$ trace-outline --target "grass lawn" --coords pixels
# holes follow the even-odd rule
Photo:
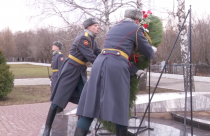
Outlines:
[[[49,102],[50,96],[51,95],[50,86],[48,85],[38,85],[34,86],[15,86],[10,94],[7,95],[7,97],[1,98],[0,99],[0,106],[14,105],[27,104],[36,103]]]
[[[39,66],[27,64],[10,64],[10,72],[11,70],[14,75],[15,75],[15,79],[28,78],[48,78],[48,73],[47,66]],[[49,72],[51,76],[52,74],[51,69],[49,66]]]
[[[47,66],[39,66],[27,64],[10,64],[10,72],[11,70],[14,75],[16,80],[17,79],[32,78],[48,78],[48,73]],[[49,67],[49,74],[52,75],[51,67]],[[91,72],[87,72],[88,77],[90,73]]]
[[[25,104],[40,103],[45,102],[49,102],[50,97],[51,93],[50,90],[50,86],[46,85],[37,85],[31,86],[27,85],[29,86],[16,86],[14,87],[12,92],[5,97],[4,98],[0,98],[0,106],[15,105]],[[175,92],[181,92],[179,91],[167,89],[157,88],[156,93],[160,93]],[[148,91],[142,91],[138,93],[141,94],[148,94]],[[151,89],[151,94],[154,88],[152,86]]]

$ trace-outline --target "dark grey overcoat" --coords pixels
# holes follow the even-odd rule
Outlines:
[[[87,73],[86,71],[87,67],[86,65],[82,65],[70,58],[67,58],[63,64],[59,73],[59,77],[53,90],[53,93],[51,99],[52,103],[57,105],[60,107],[65,108],[67,104],[69,101],[78,104],[82,89],[87,80]],[[88,62],[88,61],[92,63],[94,62],[97,56],[101,51],[97,46],[96,42],[92,36],[91,35],[87,35],[87,32],[83,32],[78,36],[76,37],[74,42],[70,50],[70,55],[71,55],[84,62]]]
[[[61,67],[63,62],[64,62],[65,58],[63,54],[59,51],[56,51],[53,56],[52,59],[52,61],[51,66],[52,70],[59,70],[55,72],[52,72],[51,83],[51,91],[52,91],[58,78],[58,73]]]
[[[106,121],[110,121],[117,124],[128,126],[129,115],[130,81],[130,64],[129,60],[122,56],[120,54],[118,51],[105,50],[105,52],[102,52],[97,58],[93,64],[89,80],[84,86],[77,110],[77,115],[82,116],[93,118],[99,118]],[[107,35],[104,44],[104,48],[108,48],[117,49],[125,52],[129,57],[135,48],[143,55],[151,59],[154,57],[154,52],[146,39],[143,34],[143,29],[141,28],[133,22],[129,21],[124,21],[111,28]],[[132,71],[132,73],[138,72],[136,68],[136,72]],[[137,42],[136,39],[136,33],[137,35]]]

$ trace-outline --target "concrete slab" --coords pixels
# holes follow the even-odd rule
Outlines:
[[[14,80],[14,84],[15,86],[20,85],[50,85],[50,79],[48,78],[28,78],[26,79],[16,79]]]

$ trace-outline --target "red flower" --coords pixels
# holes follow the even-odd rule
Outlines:
[[[140,55],[136,54],[135,53],[134,58],[135,63],[138,63],[139,59],[138,61],[139,56]]]
[[[147,18],[147,14],[145,14],[144,13],[143,18]]]
[[[148,28],[148,24],[143,24],[144,29],[145,28]]]
[[[142,11],[143,14],[145,14],[145,11]]]
[[[132,54],[129,56],[129,60],[131,60]]]

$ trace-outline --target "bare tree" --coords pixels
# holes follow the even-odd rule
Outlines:
[[[209,61],[210,55],[210,40],[208,36],[209,36],[210,32],[210,20],[209,22],[210,16],[208,15],[204,17],[206,18],[198,19],[196,20],[196,24],[194,24],[194,28],[192,30],[192,43],[193,45],[192,50],[193,54],[192,58],[194,63],[205,64],[210,65],[210,59]]]
[[[15,44],[17,48],[17,51],[16,56],[19,58],[26,58],[31,57],[32,51],[30,48],[30,39],[31,41],[30,36],[28,33],[29,32],[24,32],[18,31],[20,32],[16,32],[14,35]]]
[[[110,18],[111,14],[112,14],[120,9],[120,8],[125,7],[136,7],[137,3],[136,1],[132,0],[82,0],[78,1],[74,0],[58,0],[54,1],[50,0],[34,0],[36,1],[31,4],[35,7],[37,7],[37,9],[41,9],[41,12],[39,16],[43,19],[54,16],[56,16],[62,19],[67,25],[68,26],[70,26],[72,21],[73,16],[74,14],[76,18],[77,19],[72,22],[77,22],[84,18],[90,17],[94,17],[98,19],[102,26],[104,26],[103,31],[107,32],[111,26],[116,21],[112,22],[111,22]]]
[[[11,61],[14,56],[15,58],[16,48],[13,35],[10,29],[8,28],[5,29],[0,32],[1,34],[0,33],[1,37],[0,42],[1,50],[3,51],[5,58],[6,56],[7,61]]]
[[[180,34],[180,40],[181,52],[182,62],[186,64],[187,62],[188,43],[187,36],[187,27],[185,23],[183,30],[182,28],[182,30]],[[185,0],[178,0],[178,9],[177,14],[179,22],[178,23],[179,30],[180,30],[182,25],[184,21],[186,16],[185,13]],[[192,91],[195,91],[194,83],[194,79],[192,75],[190,78],[190,66],[187,74],[187,68],[185,65],[184,68],[183,72],[184,71],[183,77],[184,75],[184,84],[185,82],[184,86],[186,89],[186,84],[188,84],[188,86],[189,86],[190,83],[190,79],[191,79],[192,83]],[[188,83],[186,81],[186,77],[188,77]],[[190,91],[190,87],[189,87],[188,88],[188,91]],[[189,57],[191,57],[190,55]]]
[[[163,38],[162,42],[158,47],[158,49],[156,53],[156,58],[155,56],[156,61],[160,62],[164,60],[168,57],[169,53],[168,55],[167,52],[170,52],[173,45],[176,37],[177,35],[177,26],[174,25],[173,22],[174,19],[173,18],[169,18],[167,23],[166,24],[164,29],[165,31],[163,33]],[[177,44],[174,49],[170,58],[170,61],[173,63],[180,63],[181,61],[180,50],[180,46],[176,46],[179,44]]]
[[[142,2],[142,0],[137,0],[136,5],[137,3],[137,8],[141,10],[142,10],[142,5],[143,7]]]
[[[0,33],[0,50],[3,51],[2,47],[3,49],[3,36],[1,32]]]
[[[62,51],[65,55],[66,57],[69,53],[69,50],[71,47],[75,39],[75,38],[77,35],[78,34],[82,31],[84,30],[79,26],[78,25],[72,24],[71,27],[66,28],[68,29],[59,29],[54,32],[54,38],[62,42],[63,43],[63,47]]]
[[[42,62],[46,63],[46,62],[50,63],[51,62],[52,54],[52,45],[54,40],[55,40],[53,32],[48,30],[49,29],[45,29],[41,28],[43,29],[38,29],[36,33],[36,38],[35,45],[37,48],[37,58]]]

